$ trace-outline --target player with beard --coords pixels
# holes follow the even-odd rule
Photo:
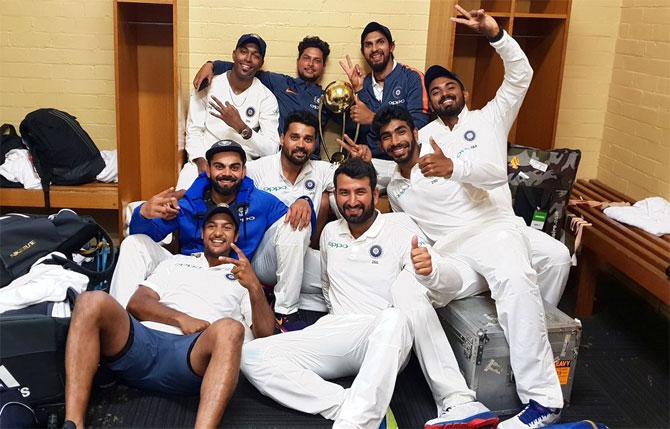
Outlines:
[[[266,71],[260,71],[255,75],[276,97],[279,107],[279,133],[284,135],[285,131],[284,125],[289,114],[295,111],[308,111],[318,116],[319,103],[323,92],[320,84],[330,52],[329,44],[316,36],[306,36],[298,45],[298,57],[296,63],[297,77]],[[198,72],[192,83],[197,90],[204,84],[211,82],[215,75],[222,74],[233,67],[233,62],[217,61],[205,63]],[[320,159],[320,145],[318,140],[314,151],[311,156],[312,159]],[[324,126],[328,119],[328,112],[325,108],[322,113]]]
[[[266,42],[256,34],[245,34],[240,37],[233,53],[233,65],[228,73],[212,79],[212,83],[206,91],[196,91],[191,94],[186,130],[186,149],[189,161],[184,166],[179,176],[177,189],[188,189],[198,175],[206,169],[205,153],[213,143],[222,140],[232,140],[241,144],[250,160],[276,153],[279,145],[278,126],[278,108],[276,98],[255,76],[263,64],[266,51]]]
[[[199,233],[203,220],[203,216],[209,208],[222,203],[228,204],[235,213],[239,221],[241,232],[238,245],[251,261],[254,269],[263,284],[274,285],[275,311],[282,326],[287,329],[300,326],[297,319],[304,259],[315,218],[309,197],[298,198],[289,208],[273,195],[256,188],[253,181],[246,176],[246,153],[239,143],[227,139],[214,144],[205,154],[208,164],[207,172],[201,174],[178,201],[172,190],[161,192],[134,210],[130,225],[130,235],[122,243],[117,267],[113,276],[109,292],[124,306],[140,282],[164,259],[171,255],[168,251],[156,243],[175,231],[179,232],[180,252],[187,255],[202,251],[203,243]]]
[[[465,105],[464,88],[458,76],[439,66],[433,66],[426,72],[426,84],[430,97],[430,105],[439,117],[417,133],[421,147],[419,155],[416,148],[417,132],[405,112],[381,111],[375,119],[375,126],[380,132],[383,148],[400,163],[387,189],[392,208],[407,213],[414,219],[441,254],[454,256],[467,264],[485,279],[495,302],[499,320],[510,348],[510,358],[519,397],[526,407],[517,415],[497,426],[506,429],[514,428],[543,427],[559,420],[563,398],[546,329],[541,286],[549,296],[561,295],[560,275],[541,278],[541,268],[547,269],[536,244],[541,240],[562,251],[563,246],[552,238],[529,227],[513,213],[507,182],[506,140],[532,78],[532,70],[527,58],[517,43],[483,10],[467,11],[456,5],[461,17],[451,19],[484,35],[502,58],[505,69],[504,80],[495,97],[483,109],[470,111]],[[563,271],[562,259],[568,259],[566,251],[553,271]],[[467,296],[478,291],[459,291],[458,296]]]
[[[390,31],[387,27],[376,22],[370,22],[363,30],[361,37],[361,52],[372,72],[364,77],[359,65],[353,65],[349,56],[346,56],[346,62],[340,61],[341,66],[347,75],[357,94],[357,101],[350,111],[350,115],[354,122],[361,125],[359,140],[367,145],[371,150],[373,158],[390,159],[379,146],[379,139],[371,127],[376,112],[384,106],[389,105],[400,105],[405,106],[412,116],[416,125],[420,128],[429,122],[428,112],[427,95],[424,88],[422,73],[408,66],[397,63],[394,57],[395,44]],[[393,164],[386,164],[375,161],[375,166],[382,177],[387,168],[393,169]],[[353,131],[348,134],[353,135]]]
[[[134,294],[126,310],[107,294],[99,291],[85,292],[77,299],[68,335],[65,360],[66,374],[66,411],[64,429],[84,428],[84,419],[94,376],[101,361],[125,383],[140,389],[179,395],[201,395],[194,427],[217,427],[237,384],[241,349],[248,330],[257,338],[271,335],[274,327],[273,313],[266,300],[262,288],[248,261],[234,243],[239,231],[236,217],[228,207],[215,207],[204,216],[201,231],[205,252],[188,256],[174,255],[162,262]],[[238,253],[239,259],[228,258],[232,250]]]
[[[335,192],[337,206],[344,218],[327,224],[321,236],[322,281],[329,314],[304,330],[248,343],[243,349],[241,368],[248,380],[264,394],[289,407],[335,420],[333,427],[377,428],[390,402],[397,374],[408,358],[413,334],[407,316],[394,307],[393,288],[415,286],[417,282],[431,290],[459,281],[458,275],[449,264],[425,247],[419,247],[421,232],[408,216],[401,213],[382,214],[374,208],[378,198],[376,186],[377,176],[373,166],[358,159],[352,159],[338,167],[335,173]],[[349,389],[325,380],[357,375]]]
[[[281,137],[281,152],[276,154],[247,163],[247,176],[253,180],[256,187],[274,195],[288,206],[301,197],[308,196],[313,202],[314,210],[318,215],[316,232],[312,239],[312,248],[308,249],[305,257],[302,289],[300,299],[300,310],[325,312],[326,308],[321,290],[320,261],[318,242],[321,230],[327,221],[329,208],[327,202],[328,193],[334,191],[333,174],[336,166],[324,161],[312,160],[311,156],[316,149],[318,124],[316,116],[308,111],[294,111],[287,116],[284,123],[285,132]],[[325,198],[326,203],[321,208],[321,202]]]

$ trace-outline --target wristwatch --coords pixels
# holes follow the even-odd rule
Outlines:
[[[252,136],[252,129],[247,126],[245,126],[243,130],[240,133],[243,139],[247,140],[248,139]]]

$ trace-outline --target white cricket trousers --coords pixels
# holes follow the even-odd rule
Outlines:
[[[563,408],[563,399],[545,323],[545,315],[536,272],[531,265],[531,256],[530,243],[524,232],[526,226],[510,222],[503,221],[483,227],[479,231],[450,240],[438,240],[433,247],[440,253],[454,254],[468,263],[472,269],[486,279],[497,309],[498,319],[510,348],[510,363],[515,376],[517,393],[522,403],[528,403],[531,398],[546,407]]]
[[[362,428],[377,429],[391,401],[397,375],[408,359],[412,343],[412,337],[408,320],[402,312],[394,308],[388,308],[375,315],[327,315],[305,329],[254,340],[245,344],[242,351],[241,370],[250,382],[263,394],[286,406],[306,413],[319,414],[328,419],[335,420],[333,428]],[[351,387],[346,389],[339,385],[325,380],[353,375],[357,375]]]
[[[451,346],[448,340],[434,308],[443,306],[442,301],[450,301],[454,294],[461,287],[461,280],[457,270],[454,266],[453,276],[443,279],[445,270],[442,270],[440,280],[441,290],[428,290],[416,280],[414,274],[407,270],[403,270],[392,287],[392,293],[395,307],[402,311],[409,319],[413,334],[413,347],[423,373],[432,393],[437,409],[437,416],[443,410],[454,406],[475,401],[475,392],[469,389],[459,367]],[[451,263],[445,261],[441,263]]]
[[[284,314],[290,314],[298,311],[304,262],[311,228],[306,228],[301,231],[293,230],[290,225],[284,223],[284,218],[279,218],[266,232],[251,262],[258,278],[263,284],[274,285],[275,303],[275,311]],[[138,286],[150,275],[160,262],[172,255],[149,237],[143,234],[134,234],[125,238],[120,247],[119,259],[113,275],[110,287],[110,293],[121,305],[125,307]]]
[[[560,301],[568,280],[571,266],[571,256],[566,246],[558,240],[543,232],[522,224],[518,229],[528,242],[530,246],[530,265],[537,274],[537,282],[542,298],[547,302],[556,307]],[[460,299],[486,292],[489,288],[484,277],[472,269],[465,259],[462,264],[457,264],[463,281],[462,288],[452,299]],[[462,260],[458,254],[451,254],[456,259]]]

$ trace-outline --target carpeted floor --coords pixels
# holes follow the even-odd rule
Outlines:
[[[600,279],[596,314],[591,318],[583,321],[583,333],[572,396],[572,404],[563,411],[563,422],[590,419],[607,424],[611,428],[670,428],[669,366],[670,324],[666,317],[656,314],[649,305],[623,287],[612,277],[604,276]],[[171,397],[145,393],[120,385],[109,388],[95,390],[88,412],[88,424],[94,427],[127,427],[142,428],[193,427],[198,402],[196,398]],[[220,427],[233,428],[309,428],[330,427],[332,423],[320,417],[308,415],[290,410],[261,395],[242,377]],[[400,428],[421,428],[426,420],[434,417],[435,410],[429,390],[414,356],[405,370],[399,376],[391,406]],[[574,299],[574,290],[568,290],[560,307],[570,315]],[[351,379],[337,381],[346,386]]]

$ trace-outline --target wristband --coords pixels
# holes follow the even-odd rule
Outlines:
[[[499,31],[497,35],[492,38],[487,38],[489,42],[490,43],[494,43],[502,39],[503,35],[504,35],[503,31],[505,31],[501,28],[499,28]]]

